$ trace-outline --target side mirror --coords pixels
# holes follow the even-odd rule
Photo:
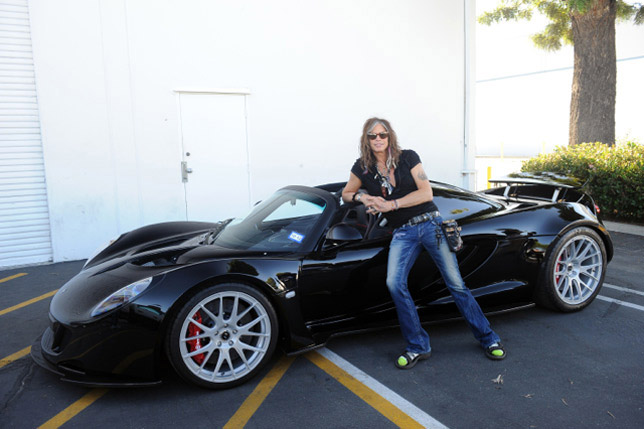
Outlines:
[[[351,226],[342,223],[332,226],[327,233],[326,237],[327,241],[336,242],[334,243],[343,242],[348,242],[361,241],[363,237],[359,230]]]

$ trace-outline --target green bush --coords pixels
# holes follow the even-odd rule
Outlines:
[[[601,143],[587,143],[563,147],[557,147],[553,153],[543,154],[525,161],[522,165],[522,172],[538,172],[549,171],[575,177],[585,182],[584,190],[590,194],[601,208],[603,217],[611,219],[620,219],[640,222],[644,222],[644,146],[632,141],[626,141],[610,147]]]

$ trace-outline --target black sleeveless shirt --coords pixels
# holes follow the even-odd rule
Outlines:
[[[384,196],[381,186],[381,181],[375,166],[371,166],[369,170],[365,171],[361,164],[360,159],[356,160],[351,170],[362,182],[362,187],[366,189],[369,194],[375,196],[380,196],[388,200],[392,200],[401,198],[418,189],[410,170],[421,162],[420,158],[416,152],[412,150],[403,150],[400,157],[397,167],[394,172],[396,185],[389,196],[385,189]],[[383,214],[387,220],[390,227],[397,228],[401,226],[413,217],[424,213],[439,210],[433,201],[429,201],[412,207],[402,208],[398,210],[388,212]]]

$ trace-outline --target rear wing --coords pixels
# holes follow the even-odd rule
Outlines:
[[[488,180],[489,182],[502,186],[484,191],[485,194],[492,195],[501,196],[507,200],[513,199],[520,200],[534,200],[554,203],[559,202],[574,202],[584,204],[597,214],[598,210],[591,196],[584,192],[582,188],[584,184],[576,178],[564,176],[552,173],[545,172],[543,173],[514,173],[506,177]]]
[[[492,194],[501,195],[507,199],[514,198],[527,198],[553,202],[562,201],[560,200],[568,201],[572,198],[575,202],[579,202],[585,194],[580,190],[581,186],[572,180],[567,183],[561,180],[547,180],[534,178],[518,177],[504,177],[496,179],[490,179],[488,182],[499,185],[505,184],[505,187],[501,186],[502,194],[499,193],[499,188],[490,190]]]

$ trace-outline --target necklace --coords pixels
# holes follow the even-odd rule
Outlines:
[[[381,170],[380,165],[379,163],[377,166],[377,170],[380,175],[386,177],[389,181],[390,179],[391,168],[386,168],[386,167]]]
[[[378,178],[381,184],[381,190],[384,197],[391,194],[393,191],[393,187],[391,183],[391,179],[390,174],[392,170],[391,168],[387,168],[384,174],[381,170],[379,164],[376,165],[377,173],[376,178]]]

